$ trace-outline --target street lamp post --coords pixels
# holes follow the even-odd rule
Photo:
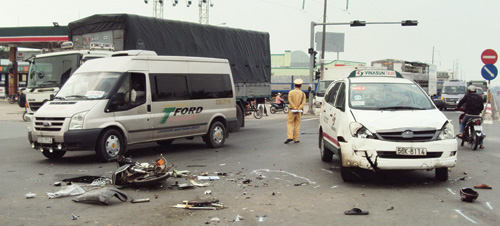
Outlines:
[[[419,21],[413,20],[404,20],[400,22],[369,22],[363,21],[355,20],[348,23],[344,22],[345,23],[321,23],[311,22],[310,45],[308,52],[310,55],[309,69],[310,79],[310,86],[311,90],[309,93],[309,109],[308,114],[314,114],[313,105],[313,96],[312,91],[314,83],[314,65],[315,57],[314,51],[315,53],[314,46],[314,27],[320,25],[324,26],[329,25],[350,25],[351,27],[364,26],[368,24],[399,24],[402,26],[417,26]],[[322,40],[322,46],[326,45],[324,44],[325,40]]]

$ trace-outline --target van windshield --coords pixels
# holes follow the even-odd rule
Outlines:
[[[416,84],[386,83],[351,83],[349,91],[349,104],[352,109],[377,110],[421,110],[434,109],[434,106],[428,96]]]
[[[466,88],[465,86],[444,86],[443,89],[442,93],[445,94],[465,94]]]
[[[76,73],[72,75],[57,94],[55,99],[100,99],[109,98],[109,95],[113,89],[114,86],[116,85],[121,73],[115,72],[92,72],[90,73]]]

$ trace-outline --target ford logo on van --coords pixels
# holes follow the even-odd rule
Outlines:
[[[44,121],[43,124],[44,127],[50,127],[51,125],[51,123],[47,121]]]
[[[406,139],[413,138],[413,133],[414,135],[413,131],[409,130],[405,130],[402,134],[402,137]]]

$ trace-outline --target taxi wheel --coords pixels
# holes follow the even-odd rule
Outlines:
[[[438,181],[444,181],[448,180],[448,168],[446,167],[442,168],[436,168],[435,171],[435,179]]]
[[[226,131],[224,124],[219,121],[214,121],[211,125],[209,130],[205,136],[203,138],[208,146],[213,148],[217,148],[222,147],[225,141],[225,137]]]
[[[65,155],[66,151],[53,151],[52,153],[48,150],[43,150],[42,154],[47,158],[50,159],[59,159],[63,157]]]
[[[340,168],[340,170],[341,176],[344,182],[354,182],[359,180],[361,176],[356,173],[354,168],[348,167],[344,167],[342,163],[342,157],[341,150],[339,150]]]
[[[321,160],[324,162],[331,162],[333,158],[333,152],[326,148],[324,142],[323,136],[321,131],[320,130],[319,137],[319,145],[321,157]]]
[[[96,154],[99,160],[105,162],[112,161],[116,159],[118,155],[125,153],[126,149],[126,144],[123,137],[120,132],[115,129],[108,129],[99,137],[96,149]]]

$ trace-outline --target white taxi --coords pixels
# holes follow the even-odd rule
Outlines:
[[[448,180],[448,167],[454,167],[457,161],[457,145],[452,124],[446,117],[434,104],[418,84],[410,80],[403,78],[399,72],[387,70],[355,70],[347,78],[333,82],[328,88],[320,110],[319,137],[319,146],[321,153],[321,159],[325,162],[331,162],[334,153],[341,159],[341,176],[346,182],[358,179],[351,169],[358,168],[372,170],[376,172],[383,170],[430,170],[435,169],[435,178],[440,181]]]

